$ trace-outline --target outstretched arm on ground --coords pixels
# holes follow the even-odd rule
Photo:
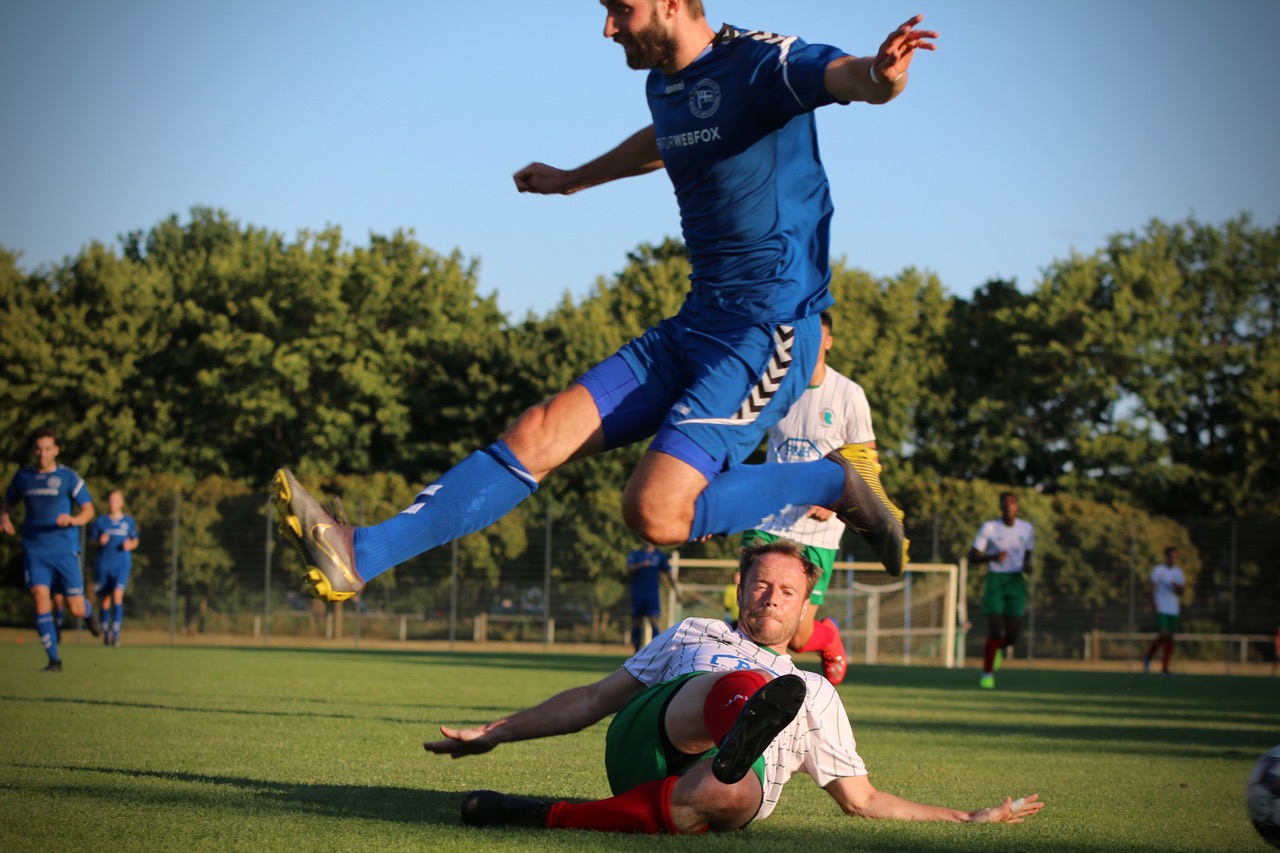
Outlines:
[[[542,194],[569,194],[617,179],[642,175],[660,169],[664,165],[658,150],[655,130],[650,126],[637,132],[612,150],[574,169],[564,170],[539,162],[531,163],[515,173],[513,177],[518,191]]]
[[[875,788],[867,776],[841,777],[828,784],[825,789],[847,814],[865,818],[983,823],[994,822],[1020,823],[1040,810],[1044,804],[1038,800],[1038,793],[1015,799],[1007,797],[1000,805],[975,811],[967,811],[913,802]]]
[[[462,729],[441,726],[442,740],[423,743],[427,751],[457,758],[488,752],[500,743],[532,739],[576,732],[616,712],[642,687],[642,683],[624,669],[620,669],[600,681],[564,691],[533,707],[521,711],[509,717],[480,726]]]

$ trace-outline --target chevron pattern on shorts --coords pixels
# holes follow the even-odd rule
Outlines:
[[[748,423],[755,421],[778,391],[791,365],[794,336],[794,327],[787,325],[780,325],[775,328],[774,337],[775,348],[774,353],[759,380],[752,388],[738,411],[734,415],[733,420]]]

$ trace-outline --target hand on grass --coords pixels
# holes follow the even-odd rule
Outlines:
[[[971,813],[970,821],[976,823],[996,822],[1021,823],[1027,818],[1039,812],[1044,806],[1043,802],[1038,801],[1038,794],[1032,794],[1025,797],[1020,797],[1016,799],[1006,797],[1000,806],[985,809]]]
[[[449,755],[455,759],[470,755],[482,754],[493,749],[496,744],[486,736],[488,732],[487,727],[477,727],[465,729],[454,729],[441,725],[440,732],[446,737],[442,740],[423,743],[425,751],[443,755]]]

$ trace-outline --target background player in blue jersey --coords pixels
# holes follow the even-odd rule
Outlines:
[[[90,531],[90,538],[100,546],[95,565],[96,592],[100,601],[104,644],[119,647],[124,593],[130,576],[133,552],[139,544],[137,525],[132,517],[124,514],[124,495],[119,489],[108,493],[108,513],[95,519]]]
[[[465,459],[422,492],[404,512],[374,527],[354,528],[338,523],[282,469],[272,485],[282,529],[302,553],[311,590],[321,597],[339,601],[361,590],[366,580],[423,551],[493,523],[535,490],[543,478],[565,462],[654,437],[623,492],[623,518],[643,539],[665,545],[753,528],[784,503],[829,507],[867,540],[891,574],[900,574],[908,559],[900,513],[871,487],[879,475],[857,448],[795,465],[740,465],[769,427],[784,415],[808,383],[820,341],[819,312],[831,305],[828,234],[832,206],[826,175],[818,155],[814,109],[834,103],[884,103],[902,93],[916,49],[932,50],[936,33],[917,29],[919,15],[890,33],[874,57],[853,57],[834,47],[732,26],[712,30],[698,0],[634,0],[605,3],[605,35],[623,47],[630,67],[649,70],[646,91],[652,123],[607,153],[573,170],[532,163],[513,175],[519,192],[565,195],[613,180],[665,169],[674,187],[692,267],[690,290],[679,313],[645,332],[556,396],[524,413],[499,441]]]
[[[631,639],[634,649],[638,652],[642,645],[644,619],[648,619],[654,637],[659,633],[659,616],[661,611],[660,590],[660,578],[665,574],[670,580],[671,570],[668,556],[651,543],[645,543],[645,547],[631,551],[627,557],[626,562],[629,584],[631,626]]]
[[[85,618],[94,637],[101,633],[92,607],[86,607],[80,563],[80,541],[78,528],[88,524],[94,516],[92,498],[82,478],[70,469],[56,462],[59,450],[54,429],[42,426],[32,435],[32,447],[35,463],[19,470],[8,485],[0,511],[0,532],[16,535],[10,512],[19,503],[24,504],[25,512],[22,527],[22,541],[25,583],[32,596],[35,607],[37,632],[50,658],[45,671],[57,672],[62,669],[53,614],[52,589],[57,589],[65,595],[67,605],[75,616]]]

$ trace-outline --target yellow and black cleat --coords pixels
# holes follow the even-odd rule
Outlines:
[[[303,590],[313,597],[333,602],[346,600],[363,590],[364,582],[355,567],[352,527],[336,519],[302,488],[288,469],[280,469],[272,480],[271,497],[281,532],[297,549],[303,560],[304,568]]]
[[[898,577],[909,563],[909,540],[905,537],[903,525],[904,514],[887,496],[880,479],[881,466],[875,450],[862,444],[848,444],[824,457],[839,464],[845,469],[845,486],[838,505],[831,507],[846,525],[855,530],[874,550],[889,575]]]

